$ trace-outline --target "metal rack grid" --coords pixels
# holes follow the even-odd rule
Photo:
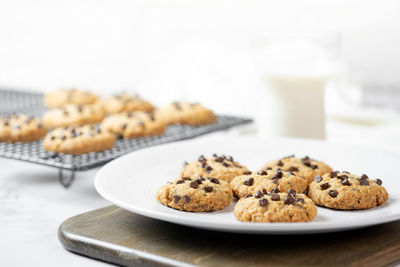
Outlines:
[[[67,188],[75,178],[75,171],[87,170],[101,165],[129,152],[148,147],[175,141],[188,139],[216,131],[227,129],[234,126],[251,122],[251,119],[228,116],[218,116],[217,122],[211,124],[198,126],[180,125],[173,125],[169,126],[164,134],[157,136],[124,140],[117,140],[113,148],[102,152],[95,152],[79,155],[71,155],[59,153],[48,152],[43,149],[43,140],[29,143],[4,143],[0,142],[0,156],[54,167],[59,169],[59,178],[61,183]],[[4,90],[0,90],[0,115],[6,115],[12,113],[27,113],[32,115],[39,116],[46,110],[42,103],[42,94],[18,91]],[[71,175],[65,175],[63,170],[69,170]]]

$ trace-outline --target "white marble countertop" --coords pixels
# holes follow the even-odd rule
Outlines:
[[[64,249],[58,240],[57,231],[60,224],[65,220],[75,215],[106,206],[110,204],[99,196],[95,190],[93,184],[95,174],[98,169],[78,173],[74,182],[70,188],[66,189],[59,184],[57,170],[52,168],[19,161],[0,158],[0,249],[1,253],[0,266],[28,266],[32,265],[39,266],[97,266],[107,264],[71,253]],[[354,126],[331,121],[328,124],[328,140],[333,142],[350,143],[379,147],[400,152],[399,125],[379,127]],[[250,133],[252,128],[239,128],[226,132],[221,132],[212,134],[200,138],[212,138],[219,135]]]

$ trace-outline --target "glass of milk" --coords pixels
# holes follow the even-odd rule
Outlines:
[[[264,94],[260,104],[259,118],[256,119],[261,136],[272,136],[293,137],[325,139],[324,91],[327,84],[334,74],[335,70],[335,64],[339,43],[339,36],[335,33],[310,32],[312,33],[271,33],[262,35],[255,38],[255,57],[256,67],[262,82]]]

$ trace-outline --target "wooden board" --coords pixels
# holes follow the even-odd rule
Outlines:
[[[400,262],[400,221],[358,230],[335,233],[308,235],[278,236],[234,234],[195,229],[155,220],[131,213],[114,206],[110,206],[70,218],[61,225],[59,231],[59,238],[65,248],[71,251],[97,259],[121,265],[133,266],[138,263],[177,266],[193,265],[206,266],[246,266],[319,265],[342,266],[346,265],[363,266],[373,266],[394,265]]]

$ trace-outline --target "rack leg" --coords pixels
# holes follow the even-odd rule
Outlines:
[[[67,176],[63,173],[63,169],[59,168],[59,182],[66,188],[68,188],[73,182],[75,178],[75,171],[71,171],[69,175]]]

